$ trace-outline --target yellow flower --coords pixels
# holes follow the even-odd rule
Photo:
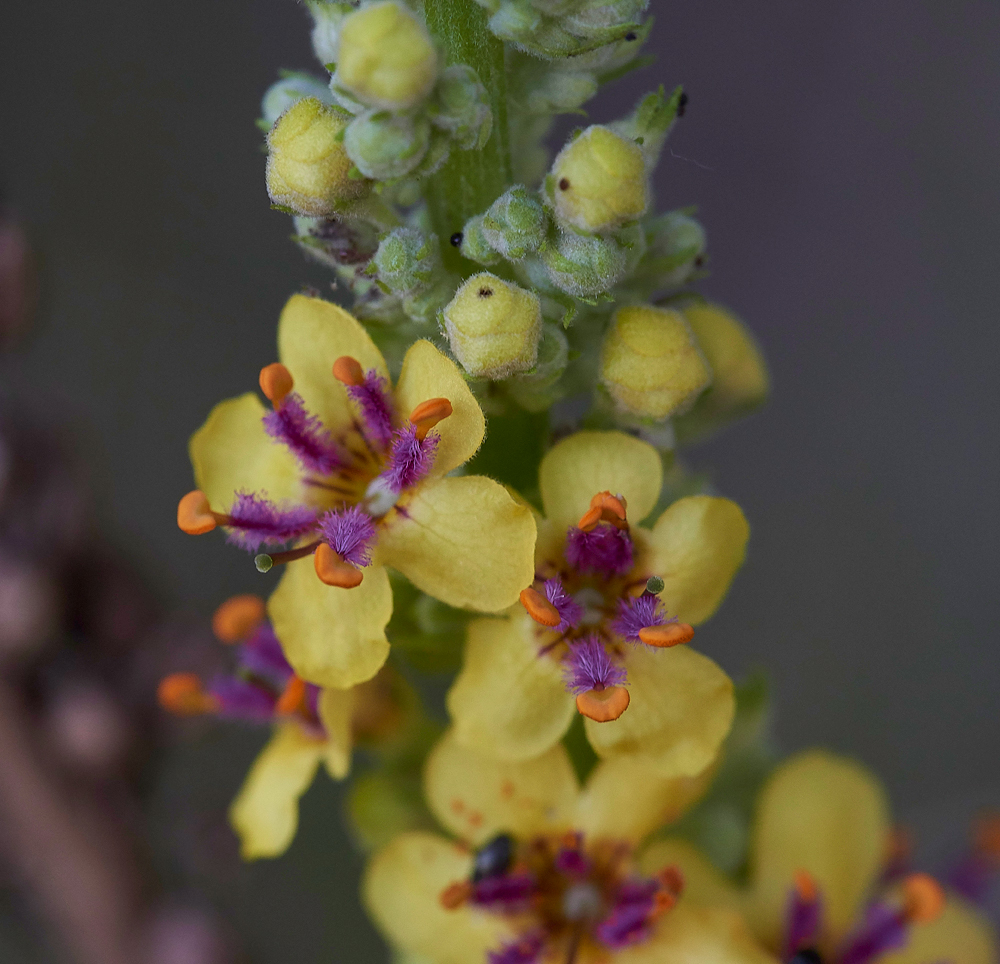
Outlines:
[[[546,519],[539,522],[534,584],[520,595],[525,609],[501,619],[480,619],[470,624],[463,668],[446,698],[458,740],[504,760],[524,760],[544,752],[561,739],[577,710],[584,714],[587,735],[598,756],[629,756],[668,776],[699,774],[714,758],[732,723],[734,704],[731,680],[713,661],[682,644],[694,635],[691,626],[707,619],[716,610],[744,556],[749,527],[739,507],[725,499],[698,495],[677,501],[648,530],[631,524],[648,516],[659,498],[663,471],[659,455],[649,444],[619,432],[578,432],[548,451],[540,466],[540,488]]]
[[[799,951],[817,951],[823,964],[932,964],[943,959],[956,964],[997,964],[997,947],[994,935],[979,914],[955,895],[944,896],[935,882],[924,874],[899,875],[896,881],[886,881],[885,862],[889,850],[891,826],[886,796],[875,778],[860,765],[820,750],[795,755],[776,770],[761,794],[751,845],[749,888],[740,891],[709,864],[697,850],[684,841],[668,839],[649,847],[642,862],[647,873],[667,865],[679,865],[688,884],[685,899],[696,905],[721,906],[740,911],[764,945],[785,955],[786,961]]]
[[[456,366],[427,341],[417,341],[408,349],[396,387],[390,391],[385,360],[361,325],[342,308],[319,299],[296,294],[283,309],[278,335],[280,364],[268,365],[261,373],[261,387],[274,406],[270,413],[253,392],[219,404],[191,440],[190,451],[198,489],[181,500],[177,518],[183,530],[198,534],[219,525],[227,529],[230,540],[254,552],[263,546],[294,543],[293,550],[258,554],[258,568],[288,563],[267,610],[290,663],[301,678],[320,685],[347,688],[372,677],[384,663],[390,647],[384,631],[393,609],[386,565],[398,570],[422,590],[453,606],[495,613],[511,605],[531,575],[535,525],[530,512],[497,483],[479,476],[447,477],[478,450],[485,428],[484,416]]]
[[[563,746],[556,746],[530,762],[500,763],[466,748],[447,734],[428,758],[424,785],[431,810],[458,843],[433,833],[413,832],[400,835],[371,859],[363,884],[363,899],[372,918],[397,950],[434,964],[526,964],[544,960],[626,964],[776,964],[775,959],[756,945],[736,914],[722,910],[673,906],[683,882],[672,869],[643,879],[635,873],[634,851],[650,831],[680,816],[704,789],[708,775],[667,779],[650,773],[632,761],[619,759],[600,763],[581,790]]]
[[[274,726],[274,734],[258,756],[230,810],[230,822],[241,840],[241,854],[245,860],[279,856],[289,847],[298,826],[298,800],[310,786],[321,763],[333,779],[343,779],[349,773],[354,743],[362,742],[374,747],[384,747],[413,725],[415,701],[402,679],[386,667],[373,679],[349,689],[320,688],[306,683],[293,672],[265,615],[264,601],[257,596],[236,596],[218,607],[212,625],[219,640],[236,648],[236,672],[230,676],[217,676],[207,688],[195,674],[177,672],[161,680],[158,696],[163,708],[180,715],[217,714],[224,719]]]

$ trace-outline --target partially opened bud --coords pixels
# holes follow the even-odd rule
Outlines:
[[[484,227],[484,215],[477,215],[466,222],[461,233],[460,249],[463,256],[480,264],[491,265],[501,260],[500,255],[496,252],[487,239]]]
[[[519,185],[509,189],[490,206],[483,219],[483,235],[492,248],[509,260],[518,260],[539,249],[545,239],[548,221],[544,207],[536,194]]]
[[[662,420],[686,408],[711,381],[711,373],[683,316],[677,311],[649,306],[633,306],[619,309],[613,317],[602,347],[600,375],[603,384],[619,407],[631,415],[657,420]]]
[[[404,5],[393,0],[386,0],[359,9],[344,19],[340,29],[335,83],[369,106],[395,110],[402,110],[416,105],[429,93],[435,82],[437,71],[437,55],[426,28]]]
[[[693,218],[679,211],[674,211],[655,218],[647,225],[648,249],[639,269],[640,275],[645,278],[658,290],[681,285],[687,281],[702,259],[706,246],[706,236],[703,226]]]
[[[414,228],[397,228],[384,237],[381,241],[374,259],[378,279],[396,294],[409,294],[427,285],[440,267],[440,253],[436,236],[425,234]]]
[[[594,232],[613,230],[628,221],[638,218],[645,212],[648,202],[646,167],[642,152],[636,144],[606,127],[594,124],[564,147],[555,160],[548,185],[557,216],[580,230]]]
[[[468,373],[476,377],[498,379],[531,368],[536,359],[541,323],[541,309],[539,299],[535,294],[487,273],[471,276],[461,287],[443,311],[445,328],[453,353]]]
[[[265,93],[261,102],[262,121],[266,123],[267,129],[271,128],[280,115],[297,102],[306,97],[312,97],[327,105],[333,102],[327,84],[316,78],[302,72],[295,72],[286,75],[272,85]]]
[[[435,93],[436,100],[431,118],[434,125],[448,131],[463,149],[481,149],[489,138],[492,128],[492,116],[487,93],[475,71],[465,64],[456,64],[443,71]]]
[[[313,97],[307,97],[295,103],[278,118],[268,137],[267,188],[273,202],[300,215],[322,217],[334,214],[340,202],[355,199],[368,190],[367,182],[349,177],[353,164],[342,144],[342,133],[346,125],[342,114]]]
[[[411,172],[426,155],[430,139],[430,125],[426,118],[392,114],[384,111],[366,113],[354,118],[347,127],[343,141],[343,146],[351,160],[366,177],[378,180],[390,180],[400,178]]]
[[[626,274],[629,264],[629,251],[613,237],[606,237],[595,235],[582,235],[567,230],[560,237],[556,246],[546,247],[541,254],[550,281],[561,290],[578,298],[589,299],[607,293]]]

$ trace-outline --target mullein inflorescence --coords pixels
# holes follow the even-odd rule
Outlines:
[[[259,390],[218,404],[190,442],[196,487],[179,501],[178,526],[194,536],[220,529],[276,583],[267,602],[250,595],[226,602],[214,618],[217,637],[236,646],[231,674],[206,682],[185,671],[162,681],[160,701],[177,714],[212,713],[273,728],[230,813],[247,859],[281,854],[295,835],[298,801],[321,763],[338,780],[351,774],[354,747],[366,748],[371,765],[353,773],[347,812],[360,845],[374,851],[362,886],[366,906],[402,960],[432,964],[671,964],[875,964],[991,964],[994,941],[963,890],[885,860],[891,833],[883,792],[862,767],[822,753],[775,764],[756,686],[734,687],[726,672],[692,646],[696,628],[715,613],[744,559],[750,529],[741,509],[686,471],[675,449],[753,411],[768,398],[768,370],[748,328],[693,287],[706,271],[706,233],[691,207],[658,212],[653,175],[667,139],[689,107],[683,88],[647,92],[625,116],[586,121],[552,152],[548,142],[557,116],[580,115],[599,89],[637,68],[650,27],[645,0],[306,0],[320,73],[285,73],[263,97],[260,125],[267,135],[266,188],[274,207],[291,215],[295,240],[352,299],[349,311],[311,293],[292,295],[278,323],[278,360],[262,359]],[[405,676],[421,669],[451,671],[445,733]]]

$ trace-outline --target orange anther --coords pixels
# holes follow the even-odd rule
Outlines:
[[[304,680],[293,674],[275,705],[275,712],[281,715],[290,715],[296,713],[304,703],[306,695],[306,685]]]
[[[578,523],[578,528],[583,531],[591,531],[601,520],[601,508],[592,505],[584,514]]]
[[[411,413],[410,420],[417,430],[417,438],[423,440],[429,431],[441,421],[450,416],[453,412],[452,403],[446,398],[433,398],[425,401],[416,406]]]
[[[261,369],[259,379],[260,388],[265,396],[272,402],[277,407],[292,390],[294,383],[292,376],[288,369],[280,363],[273,363]]]
[[[531,588],[526,588],[520,592],[520,601],[532,619],[546,627],[553,627],[559,624],[562,618],[554,605],[542,594]]]
[[[661,870],[657,875],[658,879],[665,891],[676,897],[682,893],[685,884],[684,877],[679,867],[672,865]]]
[[[609,522],[619,528],[624,529],[628,526],[625,500],[612,494],[608,491],[598,493],[592,497],[589,508],[581,518],[577,527],[584,531],[590,531],[601,521]]]
[[[650,916],[653,920],[658,918],[673,908],[678,900],[676,896],[664,890],[659,890],[653,896],[653,905]]]
[[[163,678],[158,686],[157,697],[159,704],[168,711],[178,715],[197,715],[213,711],[217,707],[214,698],[203,690],[200,678],[193,673],[174,673]]]
[[[178,527],[187,534],[196,535],[204,534],[216,528],[217,522],[210,508],[207,497],[199,490],[194,490],[183,497],[178,503],[177,516]]]
[[[223,643],[235,643],[247,638],[250,634],[265,618],[265,605],[263,600],[256,595],[248,594],[231,597],[217,608],[212,619],[213,634]]]
[[[885,862],[897,864],[907,861],[911,856],[913,849],[913,843],[911,833],[906,827],[898,826],[891,829],[886,845],[886,853]]]
[[[975,846],[979,852],[995,860],[1000,860],[1000,815],[992,814],[981,817],[977,822],[975,829]]]
[[[803,869],[798,869],[794,875],[794,886],[798,897],[803,903],[812,904],[816,902],[818,898],[818,886],[813,876],[807,871]]]
[[[472,894],[472,884],[467,881],[459,881],[451,884],[442,891],[439,899],[441,904],[445,909],[452,910],[456,909],[466,902]]]
[[[620,686],[614,686],[599,690],[592,690],[579,694],[576,698],[576,705],[579,712],[583,715],[598,722],[606,722],[618,719],[628,707],[630,698],[628,690]]]
[[[669,623],[665,624],[647,627],[639,629],[639,638],[645,644],[658,647],[670,647],[688,642],[694,637],[694,630],[690,625],[682,623]]]
[[[326,543],[320,543],[314,554],[314,564],[316,573],[320,580],[330,586],[348,589],[357,587],[363,581],[363,574],[361,570],[345,561]]]
[[[333,364],[333,374],[335,378],[346,386],[361,386],[364,382],[364,372],[359,362],[351,356],[341,356]]]
[[[908,876],[903,882],[904,912],[909,920],[916,923],[930,923],[939,917],[944,907],[945,895],[939,883],[927,873],[915,873]]]

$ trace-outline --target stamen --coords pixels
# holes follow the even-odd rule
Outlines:
[[[327,512],[320,520],[319,529],[323,539],[342,560],[356,566],[366,566],[370,564],[372,544],[376,535],[375,525],[369,515],[359,506],[353,506],[344,510]]]
[[[452,415],[453,409],[451,402],[446,398],[432,398],[421,403],[411,412],[410,421],[415,427],[417,440],[424,441],[429,431],[441,421]]]
[[[641,641],[640,634],[643,629],[659,626],[668,622],[665,608],[657,596],[644,592],[638,596],[626,596],[619,600],[618,613],[611,627],[612,631],[629,642],[636,643]]]
[[[259,383],[262,393],[271,401],[275,408],[279,407],[287,395],[292,391],[294,384],[293,377],[287,368],[279,363],[273,363],[261,369],[259,377]]]
[[[540,959],[545,945],[545,932],[539,931],[522,936],[515,941],[503,946],[499,951],[488,952],[487,958],[488,964],[533,964]]]
[[[676,622],[657,626],[645,627],[639,631],[639,639],[647,645],[658,647],[670,647],[689,642],[694,636],[694,629],[690,625]]]
[[[267,723],[272,721],[274,716],[275,699],[273,691],[260,683],[237,676],[220,678],[213,681],[210,686],[210,692],[217,705],[217,712],[221,718],[253,723]]]
[[[316,547],[314,558],[315,571],[320,580],[327,585],[346,589],[355,588],[363,582],[363,574],[360,569],[343,560],[327,543],[323,542]]]
[[[365,379],[364,372],[359,362],[351,356],[341,356],[334,363],[332,371],[335,378],[347,387],[357,387],[362,385]]]
[[[237,492],[235,501],[227,517],[217,516],[217,521],[228,528],[227,541],[250,552],[257,552],[262,545],[280,545],[299,538],[312,530],[316,523],[316,511],[306,506],[279,506],[255,493]]]
[[[245,640],[251,633],[265,619],[265,605],[263,600],[255,595],[247,594],[232,597],[218,607],[213,615],[212,624],[213,633],[221,642],[230,644]]]
[[[818,888],[815,879],[808,871],[800,869],[795,872],[794,877],[794,885],[796,894],[799,900],[805,903],[816,903],[818,898]]]
[[[168,711],[177,715],[190,716],[213,712],[217,709],[217,704],[211,695],[205,692],[199,677],[191,673],[174,673],[163,678],[158,686],[157,695],[159,704]]]
[[[554,628],[559,632],[564,632],[574,627],[582,620],[584,613],[583,606],[574,598],[567,593],[559,578],[551,578],[546,581],[543,587],[545,597],[550,604],[555,607],[561,618],[560,623]]]
[[[281,405],[263,417],[264,429],[270,437],[285,444],[306,470],[328,476],[345,464],[346,457],[319,418],[307,411],[301,398],[296,393],[291,393],[283,398]]]
[[[945,899],[943,890],[938,882],[927,873],[913,873],[903,881],[904,914],[909,921],[916,923],[930,923],[937,919],[943,910]]]
[[[451,884],[441,893],[439,899],[441,904],[445,909],[452,910],[456,909],[461,906],[471,897],[473,889],[472,883],[468,881],[459,881]]]
[[[293,673],[275,706],[275,712],[281,715],[292,715],[298,712],[304,705],[306,694],[306,682]]]
[[[579,522],[578,528],[584,531],[592,531],[601,520],[609,523],[620,529],[628,529],[625,499],[605,491],[594,496],[591,500],[590,507]]]
[[[793,885],[788,894],[785,909],[785,936],[784,959],[791,959],[797,952],[814,945],[819,935],[823,911],[816,882],[810,873],[800,869],[794,873]]]
[[[564,678],[568,691],[577,694],[618,686],[626,681],[627,677],[625,669],[614,664],[608,655],[603,642],[597,636],[590,636],[573,644],[570,648],[565,659]]]
[[[215,515],[210,508],[207,497],[199,490],[193,490],[184,496],[179,502],[177,512],[177,522],[180,529],[189,535],[198,535],[206,533],[215,529],[218,523]]]
[[[562,618],[557,608],[544,596],[532,588],[527,588],[521,591],[519,598],[522,605],[533,620],[544,626],[552,628],[557,626],[562,622]]]
[[[528,873],[511,873],[503,875],[485,878],[474,884],[471,899],[476,905],[505,913],[517,913],[528,909],[536,889],[535,879]]]
[[[418,426],[410,424],[398,431],[392,441],[388,467],[376,481],[383,480],[391,491],[398,494],[411,487],[426,476],[430,470],[439,440],[438,436],[420,438]]]
[[[630,571],[633,564],[633,544],[627,531],[610,525],[601,525],[588,531],[575,527],[568,529],[565,556],[568,563],[580,572],[598,572],[607,576],[622,575]]]
[[[583,715],[597,722],[606,722],[618,719],[626,710],[630,701],[629,691],[620,685],[600,690],[596,689],[579,694],[576,698],[576,705],[579,712]]]

